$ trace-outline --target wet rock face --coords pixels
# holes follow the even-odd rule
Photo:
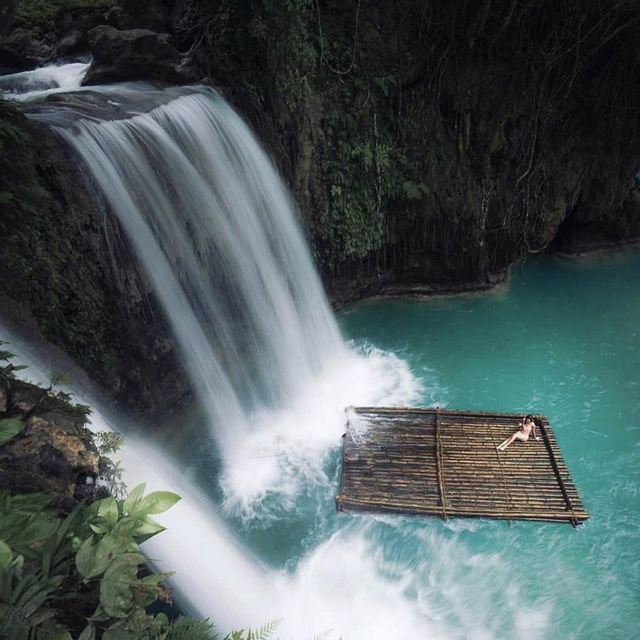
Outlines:
[[[98,454],[93,445],[90,436],[79,431],[72,433],[67,425],[57,424],[38,417],[31,417],[28,422],[23,436],[18,437],[3,447],[0,453],[2,457],[4,470],[0,471],[0,484],[14,493],[43,492],[57,497],[59,501],[74,497],[78,484],[83,484],[86,477],[96,477],[98,473]]]
[[[0,312],[3,317],[27,333],[59,347],[84,369],[96,385],[136,417],[154,419],[190,396],[188,380],[179,363],[169,329],[154,300],[150,285],[139,269],[125,235],[112,216],[107,215],[95,193],[90,192],[79,165],[57,137],[45,126],[32,122],[11,110],[0,115],[11,128],[21,132],[16,137],[3,139],[3,156],[0,160],[0,191],[12,195],[0,217]]]
[[[10,30],[17,5],[19,0],[5,0],[0,6],[0,46],[2,46],[7,34]]]
[[[44,64],[53,58],[55,53],[55,38],[51,33],[42,38],[36,38],[32,32],[22,28],[13,30],[6,38],[0,52],[0,63],[8,68],[18,70],[28,70]]]
[[[118,5],[121,10],[121,28],[143,28],[158,32],[165,32],[171,27],[171,10],[174,4],[173,0],[148,0],[144,2],[140,2],[140,0],[119,0]]]
[[[89,431],[84,428],[85,417],[74,410],[68,402],[34,385],[8,377],[0,372],[0,409],[0,419],[9,418],[24,420],[25,427],[22,433],[0,447],[0,487],[14,493],[44,492],[51,496],[58,505],[64,508],[72,508],[75,496],[83,492],[88,478],[95,479],[99,472],[99,455]]]
[[[145,29],[137,29],[121,30],[105,25],[92,29],[88,34],[88,40],[93,58],[93,62],[83,83],[88,85],[127,80],[151,79],[177,83],[190,81],[191,77],[183,62],[182,57],[170,44],[168,34],[161,34]]]
[[[234,89],[234,103],[251,121],[295,191],[323,279],[338,301],[378,293],[387,286],[482,287],[529,252],[544,251],[562,233],[570,242],[616,242],[639,235],[640,216],[627,183],[640,165],[640,118],[634,106],[640,97],[638,40],[632,27],[640,16],[637,4],[616,12],[606,5],[585,5],[573,0],[563,3],[510,3],[508,11],[498,3],[482,2],[470,6],[442,1],[391,3],[328,1],[279,13],[249,7],[184,0],[197,17],[183,16],[192,29],[203,21],[210,26],[209,39],[186,40],[203,72]],[[249,100],[237,101],[242,85],[254,88]],[[353,20],[358,14],[360,19],[355,38]],[[318,51],[318,22],[323,24]],[[289,39],[277,37],[288,28]]]

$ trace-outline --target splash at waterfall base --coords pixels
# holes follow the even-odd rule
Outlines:
[[[336,498],[336,509],[343,510],[439,516],[446,520],[450,517],[479,517],[514,520],[530,520],[554,522],[570,522],[574,527],[588,519],[589,515],[584,508],[561,455],[554,435],[546,417],[537,416],[543,440],[539,443],[531,441],[512,448],[507,454],[497,451],[496,445],[511,432],[522,416],[515,414],[495,414],[483,412],[409,408],[360,407],[349,410],[350,417],[343,440],[342,469],[339,493]]]

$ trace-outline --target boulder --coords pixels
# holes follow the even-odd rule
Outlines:
[[[1,47],[11,27],[15,13],[18,4],[18,0],[5,0],[0,7],[0,45]]]
[[[54,394],[35,385],[5,375],[5,370],[0,371],[0,394],[4,400],[0,418],[20,418],[27,424],[21,433],[0,447],[0,488],[15,493],[43,492],[51,496],[56,504],[66,509],[72,508],[78,493],[82,493],[89,477],[90,486],[95,487],[95,480],[99,473],[99,455],[90,432],[84,428],[86,417],[78,411],[60,394]]]
[[[36,415],[29,419],[24,434],[15,438],[0,449],[0,458],[2,462],[0,473],[0,486],[7,488],[13,493],[44,492],[61,502],[74,497],[77,485],[83,485],[87,477],[96,478],[99,472],[98,464],[99,456],[89,432],[83,429],[71,429],[68,425],[46,420]]]
[[[19,71],[28,70],[43,65],[52,60],[56,52],[56,37],[52,34],[48,34],[42,39],[37,39],[31,31],[21,28],[16,28],[8,35],[0,51],[0,66]]]
[[[170,36],[145,29],[120,30],[109,26],[99,26],[88,32],[88,40],[94,60],[84,80],[85,85],[131,80],[157,80],[174,83],[189,82],[195,80],[188,66],[186,59],[170,45]]]

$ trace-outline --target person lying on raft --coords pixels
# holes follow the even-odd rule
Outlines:
[[[536,423],[531,415],[527,415],[522,423],[518,424],[521,428],[495,448],[499,450],[503,451],[516,439],[524,442],[528,441],[530,435],[532,432],[536,441],[540,440],[536,433]]]

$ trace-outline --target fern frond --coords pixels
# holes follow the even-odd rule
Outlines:
[[[185,616],[180,616],[172,623],[164,640],[215,640],[216,636],[213,631],[213,625],[206,620],[199,620]]]
[[[279,619],[273,620],[265,624],[256,631],[249,630],[247,636],[247,640],[267,640],[273,634],[280,623]]]

